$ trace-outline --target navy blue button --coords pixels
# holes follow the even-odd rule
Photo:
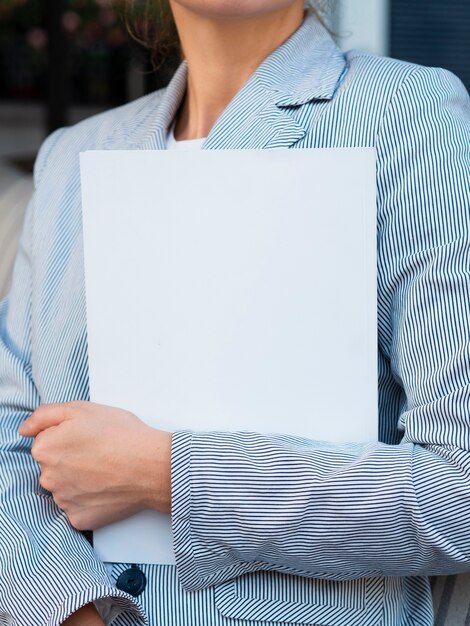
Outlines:
[[[146,578],[143,572],[137,567],[134,566],[126,570],[118,577],[116,584],[117,588],[135,597],[139,596],[144,590],[146,586]]]

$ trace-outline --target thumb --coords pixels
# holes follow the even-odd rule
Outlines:
[[[74,413],[71,407],[72,403],[63,403],[59,404],[44,404],[38,407],[21,425],[18,430],[19,434],[26,437],[34,437],[44,430],[51,427],[56,426],[67,420],[73,419]]]

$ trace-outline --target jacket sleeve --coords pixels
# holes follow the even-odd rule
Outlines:
[[[0,303],[0,622],[18,626],[56,626],[81,607],[93,601],[106,620],[119,613],[126,613],[141,624],[144,619],[132,597],[113,587],[104,567],[83,535],[73,529],[62,511],[55,505],[50,494],[41,488],[38,481],[39,469],[30,452],[32,440],[20,437],[17,431],[20,424],[38,405],[40,400],[35,386],[31,363],[31,294],[33,265],[31,251],[31,229],[35,200],[34,194],[26,211],[25,222],[14,269],[10,294]],[[35,164],[35,185],[40,184],[40,177],[50,151],[62,131],[57,131],[43,144]]]
[[[395,418],[402,433],[399,444],[337,445],[280,435],[265,435],[256,433],[178,432],[174,435],[172,455],[173,523],[175,553],[180,579],[187,590],[200,589],[255,570],[272,570],[299,575],[341,579],[380,575],[407,576],[455,573],[470,569],[470,293],[470,102],[464,87],[456,77],[443,70],[415,67],[399,87],[387,109],[378,138],[379,378],[386,371],[390,380],[401,387],[403,403]]]

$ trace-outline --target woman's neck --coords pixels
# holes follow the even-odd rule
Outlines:
[[[184,56],[188,65],[188,82],[186,94],[177,116],[174,132],[176,140],[206,137],[217,119],[228,104],[255,70],[268,55],[288,38],[301,25],[303,18],[303,1],[294,3],[284,9],[243,18],[238,17],[234,18],[218,19],[199,14],[176,2],[172,2],[172,8],[180,39]]]

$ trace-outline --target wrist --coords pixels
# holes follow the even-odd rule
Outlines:
[[[145,508],[147,508],[167,513],[171,513],[171,456],[172,434],[168,432],[157,430],[149,427],[149,431],[145,443],[145,468],[143,472],[145,485],[144,489],[145,493]]]

